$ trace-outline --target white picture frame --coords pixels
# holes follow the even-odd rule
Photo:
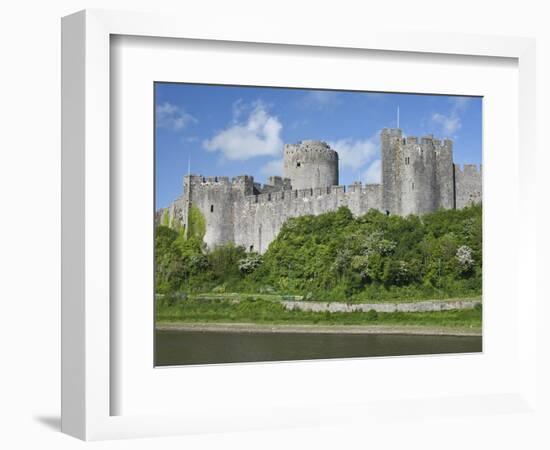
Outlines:
[[[191,17],[91,10],[64,17],[62,24],[62,173],[62,430],[66,433],[87,440],[156,436],[203,432],[243,430],[277,427],[335,423],[359,423],[381,417],[386,421],[403,420],[403,412],[414,416],[435,408],[439,415],[467,417],[498,414],[505,410],[521,415],[538,415],[541,407],[536,403],[537,393],[536,314],[535,271],[533,267],[514,266],[514,273],[526,288],[517,317],[517,355],[521,363],[512,389],[487,395],[466,393],[461,397],[435,395],[431,397],[413,398],[396,397],[386,402],[380,400],[332,403],[329,410],[322,404],[305,404],[299,407],[280,404],[270,411],[236,412],[232,405],[220,405],[218,414],[195,410],[169,413],[112,414],[115,391],[121,388],[113,379],[112,366],[119,355],[112,347],[117,324],[113,322],[110,300],[112,294],[111,263],[112,235],[111,186],[118,181],[111,168],[110,147],[112,143],[110,115],[113,94],[110,89],[111,35],[153,37],[263,45],[279,44],[309,48],[326,48],[333,52],[364,49],[385,52],[406,52],[411,55],[457,55],[516,59],[518,66],[518,122],[519,174],[514,187],[517,198],[526,199],[517,204],[518,220],[513,255],[522,260],[536,261],[536,235],[527,231],[535,228],[534,187],[531,176],[535,171],[535,44],[533,39],[426,33],[413,34],[376,31],[340,33],[336,36],[311,27],[307,31],[266,26],[234,29],[230,24],[219,24],[213,29],[193,21]],[[261,372],[282,370],[276,365],[262,365]],[[260,372],[256,365],[247,365],[244,370]],[[404,405],[397,414],[393,409],[397,401]]]

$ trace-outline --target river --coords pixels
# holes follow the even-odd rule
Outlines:
[[[155,361],[158,366],[269,361],[277,361],[384,356],[482,352],[482,336],[455,336],[388,334],[307,333],[267,332],[248,332],[157,330],[155,342]]]

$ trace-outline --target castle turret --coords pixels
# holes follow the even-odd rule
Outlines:
[[[452,143],[449,139],[442,142],[431,135],[424,136],[420,140],[415,137],[403,138],[401,129],[384,129],[381,134],[382,154],[382,208],[392,214],[404,215],[413,214],[423,214],[434,211],[439,208],[454,208],[454,190],[452,152]]]
[[[404,162],[402,129],[394,129],[384,128],[381,133],[381,138],[382,180],[382,209],[391,214],[400,214],[401,208],[401,182]]]
[[[338,155],[329,145],[321,141],[307,140],[294,144],[287,144],[284,148],[284,177],[291,180],[292,189],[297,190],[313,188],[328,187],[338,185]]]
[[[253,184],[253,177],[241,177],[233,183],[228,177],[204,177],[196,175],[189,175],[184,177],[184,190],[188,199],[184,213],[184,223],[189,224],[188,208],[196,206],[205,220],[205,233],[204,240],[210,248],[234,240],[233,207],[235,200],[235,193],[242,197],[246,191],[250,191]]]

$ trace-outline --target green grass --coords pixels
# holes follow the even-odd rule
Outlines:
[[[224,293],[216,293],[206,292],[204,293],[192,293],[187,296],[192,300],[213,301],[220,300],[229,301],[258,300],[262,300],[274,302],[279,302],[284,300],[305,301],[304,296],[296,295],[266,294],[230,292]],[[477,300],[481,302],[481,295],[473,292],[471,296],[463,297],[447,297],[443,295],[441,297],[397,298],[390,296],[386,298],[382,298],[346,299],[341,299],[337,298],[330,300],[321,300],[311,299],[311,301],[357,303],[411,303],[429,301],[440,301]]]
[[[406,313],[401,312],[385,313],[377,313],[373,311],[341,313],[294,311],[287,310],[279,302],[251,297],[237,303],[220,299],[213,299],[206,301],[192,298],[171,304],[165,301],[157,301],[156,318],[158,322],[215,323],[247,323],[270,324],[308,324],[331,325],[372,325],[417,326],[470,329],[481,329],[482,314],[481,309],[457,310],[437,312],[428,312]]]

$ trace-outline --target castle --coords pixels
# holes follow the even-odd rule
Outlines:
[[[423,214],[442,208],[448,209],[463,208],[469,204],[481,202],[482,188],[481,167],[469,164],[460,167],[453,162],[453,142],[448,139],[441,141],[430,136],[405,138],[401,129],[386,129],[381,131],[381,183],[362,185],[359,181],[348,187],[339,185],[338,153],[323,142],[310,140],[285,145],[283,177],[272,176],[264,186],[255,182],[252,176],[244,175],[233,178],[190,175],[184,176],[184,193],[165,210],[157,211],[157,221],[164,214],[168,214],[170,224],[180,223],[186,225],[190,206],[197,207],[205,218],[206,228],[204,239],[209,248],[229,242],[244,246],[248,251],[265,252],[288,218],[306,215],[316,215],[347,206],[356,217],[372,209],[395,215]]]

